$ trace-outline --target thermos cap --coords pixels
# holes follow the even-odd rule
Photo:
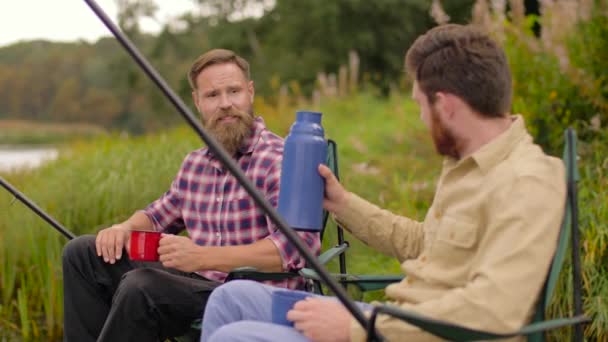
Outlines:
[[[322,113],[318,112],[306,111],[297,111],[296,114],[296,121],[301,122],[308,122],[312,123],[321,124],[321,121]]]

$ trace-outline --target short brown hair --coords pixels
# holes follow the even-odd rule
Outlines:
[[[231,50],[223,49],[214,49],[205,53],[197,58],[191,67],[188,73],[188,80],[193,90],[197,89],[196,79],[201,72],[206,68],[212,65],[228,63],[233,63],[239,67],[243,72],[248,81],[250,77],[249,63],[244,59]]]
[[[472,26],[449,24],[436,27],[416,39],[408,51],[405,58],[405,66],[407,73],[417,81],[419,87],[433,104],[435,100],[435,93],[440,92],[450,93],[461,98],[475,111],[487,117],[501,117],[510,111],[512,96],[512,84],[511,75],[506,56],[502,48],[488,36]]]

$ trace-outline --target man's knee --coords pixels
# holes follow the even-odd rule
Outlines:
[[[234,280],[236,281],[231,281],[220,286],[213,291],[209,299],[208,304],[215,303],[222,303],[223,306],[229,301],[240,302],[240,298],[247,297],[252,295],[252,291],[258,286],[263,286],[259,283],[254,281],[248,280]]]
[[[114,301],[126,299],[134,299],[138,296],[145,296],[145,294],[149,294],[150,290],[157,286],[161,280],[158,273],[162,271],[150,268],[138,268],[130,271],[124,274],[119,284],[118,288],[114,297]]]
[[[95,235],[84,235],[75,238],[69,241],[65,246],[63,250],[63,259],[64,263],[70,260],[78,260],[83,258],[89,253],[94,252],[95,246]]]

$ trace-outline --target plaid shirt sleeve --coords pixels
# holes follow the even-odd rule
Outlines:
[[[169,233],[177,233],[184,229],[185,227],[182,217],[181,209],[183,200],[180,189],[186,186],[186,181],[184,177],[184,171],[192,162],[189,154],[184,160],[181,167],[171,185],[168,191],[164,193],[161,197],[150,204],[143,211],[150,219],[153,222],[154,230]]]
[[[273,242],[277,248],[280,254],[284,271],[301,269],[306,266],[306,261],[289,241],[285,235],[273,224],[269,217],[266,217],[267,222],[273,232],[266,238]],[[269,201],[276,209],[278,206],[280,175],[280,167],[272,167],[268,173],[266,194]],[[298,231],[297,233],[301,239],[314,255],[319,256],[320,244],[319,232],[302,232]],[[280,161],[275,165],[280,166]]]

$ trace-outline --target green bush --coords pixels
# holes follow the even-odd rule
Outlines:
[[[608,112],[608,79],[606,73],[608,69],[608,17],[598,10],[589,21],[580,20],[570,34],[566,35],[560,46],[564,50],[561,54],[554,46],[543,42],[540,38],[535,37],[531,29],[533,24],[539,22],[537,17],[528,17],[527,25],[519,26],[505,22],[505,39],[504,44],[514,78],[514,86],[513,111],[523,114],[537,142],[551,153],[559,154],[562,143],[562,131],[569,126],[575,127],[583,140],[594,140],[601,125],[601,118],[605,119]]]
[[[578,21],[573,30],[562,36],[562,40],[548,44],[540,38],[535,37],[530,29],[534,23],[548,23],[543,18],[529,17],[526,24],[519,26],[508,22],[504,24],[504,44],[511,66],[514,79],[513,111],[523,114],[535,139],[551,154],[560,155],[563,147],[563,130],[570,125],[577,129],[581,141],[579,151],[581,177],[579,198],[580,204],[580,220],[583,274],[584,311],[594,321],[585,328],[585,334],[588,340],[599,341],[608,339],[608,302],[605,295],[608,291],[608,230],[605,225],[608,218],[608,207],[605,200],[608,189],[608,158],[608,133],[601,125],[608,117],[608,18],[605,13],[597,8],[589,19]],[[553,317],[572,315],[572,292],[569,260],[561,276],[555,297],[548,316]],[[566,340],[572,329],[560,329],[549,336],[556,341]]]

